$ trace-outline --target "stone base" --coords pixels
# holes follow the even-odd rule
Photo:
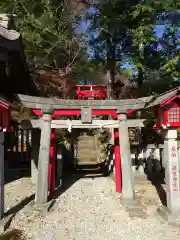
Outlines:
[[[144,176],[145,175],[144,168],[142,165],[140,165],[137,171],[140,176]]]
[[[162,219],[166,221],[170,224],[173,225],[180,226],[180,211],[176,213],[172,213],[167,207],[162,205],[163,206],[160,206],[157,210],[157,211],[162,218]]]
[[[123,199],[123,205],[125,206],[126,210],[129,214],[130,217],[138,217],[143,218],[147,217],[147,214],[144,207],[138,202],[135,200]]]
[[[136,166],[134,164],[132,167],[132,171],[135,176],[137,169],[136,171]]]
[[[115,175],[116,174],[112,173],[111,172],[110,177],[113,181],[115,184]]]
[[[146,175],[140,175],[136,174],[135,178],[135,182],[138,183],[145,183],[143,182],[147,183],[148,182],[147,177]]]
[[[52,200],[42,205],[39,205],[35,204],[35,203],[33,200],[29,206],[36,210],[41,212],[45,214],[46,214],[51,211],[52,211],[52,209],[54,205],[56,202],[56,201],[57,200],[53,199]]]

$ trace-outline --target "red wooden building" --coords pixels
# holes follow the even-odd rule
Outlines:
[[[11,116],[8,102],[5,99],[1,98],[0,99],[0,131],[4,131],[4,132],[8,131],[8,133],[11,129]]]
[[[171,90],[160,95],[147,106],[149,108],[154,108],[155,112],[156,119],[156,123],[154,127],[154,128],[158,129],[163,128],[175,127],[179,128],[180,126],[180,87],[178,87]]]

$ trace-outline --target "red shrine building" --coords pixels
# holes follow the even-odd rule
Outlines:
[[[7,132],[8,130],[8,133],[11,129],[11,118],[9,106],[8,102],[5,99],[1,98],[0,99],[0,131]]]
[[[179,128],[180,126],[180,86],[158,96],[153,102],[148,105],[148,107],[153,108],[154,108],[154,110],[156,118],[156,123],[154,126],[155,129],[158,129],[163,128],[163,129],[172,127]]]

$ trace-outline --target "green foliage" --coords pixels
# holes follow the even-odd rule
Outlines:
[[[0,11],[3,13],[14,14],[16,15],[15,20],[16,28],[21,32],[25,45],[26,56],[27,56],[29,61],[35,65],[35,68],[41,67],[45,65],[55,65],[55,67],[62,67],[66,66],[76,59],[80,55],[79,45],[78,41],[73,32],[73,16],[69,12],[66,4],[62,1],[50,0],[51,1],[29,0],[5,0],[0,6]]]
[[[176,47],[180,42],[176,33],[179,28],[180,18],[180,14],[178,11],[180,7],[179,1],[165,0],[149,0],[145,1],[121,0],[117,0],[109,1],[107,0],[103,2],[98,2],[94,7],[98,10],[93,14],[89,14],[88,19],[90,22],[89,32],[98,33],[96,37],[92,36],[90,43],[94,50],[94,57],[106,62],[104,63],[107,69],[111,71],[111,80],[114,81],[114,77],[117,73],[119,68],[127,61],[133,63],[133,67],[129,69],[129,75],[133,81],[136,81],[139,88],[139,94],[150,94],[153,92],[161,92],[170,88],[176,85],[180,79],[179,75],[180,71],[179,51]],[[164,24],[165,29],[162,37],[158,38],[155,34],[155,26],[158,24]],[[136,70],[137,74],[134,78],[132,75],[132,71]]]
[[[179,27],[180,19],[180,15],[178,11],[180,7],[179,1],[171,0],[148,0],[144,1],[130,0],[112,0],[98,1],[92,5],[97,11],[86,14],[86,20],[90,23],[87,32],[89,40],[82,40],[81,36],[75,35],[73,26],[78,24],[77,18],[68,9],[68,5],[66,1],[49,0],[50,1],[30,0],[4,0],[0,6],[0,12],[5,13],[16,14],[15,20],[17,28],[21,33],[25,44],[26,54],[30,63],[33,63],[35,68],[39,68],[45,65],[51,65],[63,69],[69,65],[76,79],[87,79],[95,83],[102,81],[100,78],[105,78],[103,74],[109,71],[113,90],[115,87],[114,83],[119,70],[126,61],[133,63],[133,67],[125,71],[125,75],[137,83],[140,95],[158,91],[162,91],[176,85],[180,79],[180,68],[179,51],[176,46],[180,43],[179,36],[176,34]],[[154,33],[154,29],[157,24],[165,24],[165,29],[162,37],[158,38]],[[88,43],[93,50],[93,60],[90,61],[85,53]],[[132,75],[134,70],[136,70],[136,76]]]

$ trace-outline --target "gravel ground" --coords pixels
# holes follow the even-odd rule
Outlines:
[[[30,178],[22,178],[15,181],[9,183],[5,185],[5,210],[7,210],[7,211],[16,206],[22,203],[22,201],[33,195],[35,191],[35,185],[32,185]]]
[[[56,203],[53,207],[52,211],[45,216],[40,212],[33,210],[26,212],[22,210],[19,212],[12,223],[11,227],[23,229],[27,235],[27,239],[42,240],[111,240],[159,240],[167,240],[180,239],[180,229],[169,226],[165,223],[161,222],[156,212],[159,201],[155,190],[149,183],[145,184],[145,186],[141,187],[141,183],[137,184],[136,191],[138,198],[142,203],[147,204],[147,208],[149,215],[146,220],[138,218],[134,219],[129,218],[128,214],[121,204],[120,195],[116,193],[113,181],[109,178],[102,178],[91,178],[81,179],[77,181],[63,193],[58,198]],[[6,186],[7,193],[12,190],[11,195],[6,195],[6,200],[10,199],[12,203],[7,202],[7,206],[11,206],[16,195],[22,195],[21,200],[29,191],[29,196],[34,190],[34,186],[31,186],[29,179],[22,179]],[[20,202],[20,197],[15,198]],[[153,195],[154,200],[150,201]],[[19,191],[15,190],[19,188]]]

